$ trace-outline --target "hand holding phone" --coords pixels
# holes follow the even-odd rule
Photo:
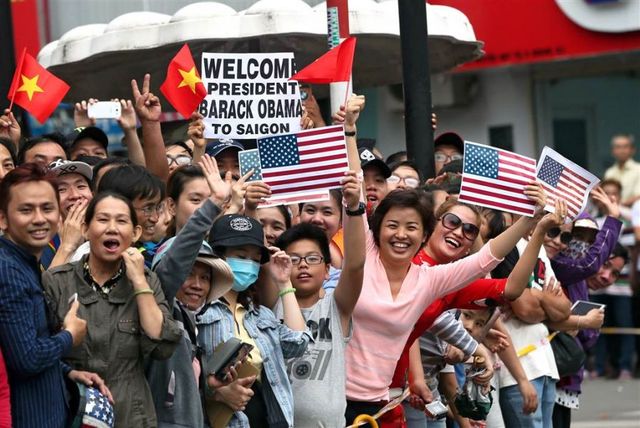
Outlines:
[[[87,113],[89,118],[98,119],[116,119],[120,118],[121,114],[121,104],[118,102],[96,102],[88,105]]]

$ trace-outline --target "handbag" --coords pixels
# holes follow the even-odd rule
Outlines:
[[[555,336],[551,339],[551,345],[554,355],[558,372],[561,378],[564,377],[575,374],[579,371],[586,361],[586,354],[585,352],[574,337],[564,332],[556,332]]]

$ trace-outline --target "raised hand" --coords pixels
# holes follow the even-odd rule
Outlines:
[[[194,143],[195,147],[206,147],[206,141],[204,137],[205,126],[203,119],[205,117],[196,111],[191,115],[190,120],[188,127],[187,134]]]
[[[620,214],[620,210],[618,204],[609,197],[600,186],[596,186],[591,192],[591,196],[594,201],[600,202],[606,212],[607,215],[615,218],[619,218]]]
[[[97,103],[99,100],[91,98],[87,101],[83,100],[75,104],[74,109],[74,122],[76,127],[82,127],[95,126],[96,121],[95,118],[90,118],[88,115],[88,106]]]
[[[16,149],[18,148],[21,136],[21,128],[18,122],[15,118],[13,114],[9,109],[5,109],[4,114],[0,115],[0,137],[8,138],[13,142]]]
[[[310,129],[314,128],[314,122],[307,111],[307,110],[303,105],[302,110],[302,115],[300,123],[302,129],[307,130],[305,129]]]
[[[292,264],[290,256],[285,251],[281,250],[276,247],[269,247],[269,251],[272,252],[270,262],[268,265],[269,272],[273,281],[277,286],[279,290],[281,290],[291,286],[290,278],[292,269]]]
[[[245,199],[245,208],[248,210],[255,210],[260,204],[265,202],[271,195],[270,186],[265,183],[261,181],[253,181],[245,184],[246,188]]]
[[[360,201],[361,184],[359,182],[355,171],[350,170],[350,171],[345,172],[345,176],[342,180],[342,185],[343,199],[347,207],[350,211],[354,211],[358,208]]]
[[[234,209],[236,213],[241,211],[244,207],[246,194],[246,180],[252,176],[254,171],[253,169],[248,172],[232,185],[231,192],[231,202],[230,206]]]
[[[122,253],[122,258],[125,264],[127,277],[132,283],[134,290],[137,290],[143,288],[149,288],[144,275],[144,256],[136,248],[130,247]]]
[[[121,116],[117,120],[120,127],[124,130],[132,130],[136,129],[137,121],[135,110],[131,100],[125,100],[113,99],[112,101],[120,103],[121,107]]]
[[[224,180],[221,177],[216,160],[206,153],[198,164],[202,167],[208,184],[211,191],[210,199],[219,206],[221,206],[228,201],[231,196],[232,184],[232,176],[231,172],[226,172]]]
[[[539,222],[537,226],[545,234],[554,227],[558,227],[564,224],[568,211],[567,205],[565,201],[561,199],[557,199],[555,202],[555,208],[553,213],[547,213]]]
[[[526,185],[525,184],[524,193],[528,198],[536,203],[536,212],[539,213],[543,211],[546,204],[546,194],[542,185],[538,182],[533,181]]]
[[[134,102],[135,110],[141,121],[148,121],[157,122],[160,120],[161,112],[161,105],[158,97],[154,95],[150,92],[150,74],[146,73],[144,77],[142,87],[142,91],[140,91],[136,80],[132,79],[131,83]]]
[[[66,218],[60,230],[61,246],[65,247],[69,253],[74,252],[84,241],[82,230],[88,201],[84,199],[78,201],[70,208]]]

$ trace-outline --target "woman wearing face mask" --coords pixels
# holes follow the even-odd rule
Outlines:
[[[229,427],[293,427],[293,397],[284,362],[285,358],[299,357],[303,354],[311,337],[306,326],[289,280],[292,266],[289,258],[284,252],[271,247],[273,252],[270,265],[271,278],[278,286],[284,310],[284,324],[280,323],[269,309],[259,305],[256,301],[257,295],[252,286],[257,280],[261,264],[269,262],[269,251],[265,246],[262,226],[254,218],[232,214],[220,217],[213,225],[209,239],[212,248],[227,261],[232,270],[234,279],[232,289],[198,316],[198,341],[207,356],[212,354],[219,345],[232,337],[236,337],[253,346],[248,361],[258,370],[258,375],[240,378],[228,385],[215,389],[214,399],[223,403],[235,411]]]

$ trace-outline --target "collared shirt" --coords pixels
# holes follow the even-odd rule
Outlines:
[[[91,273],[90,267],[88,261],[88,257],[83,264],[83,276],[87,284],[90,284],[94,291],[103,298],[107,299],[110,291],[115,287],[122,276],[124,272],[124,268],[122,264],[116,273],[109,279],[105,283],[101,285],[95,280]]]
[[[624,201],[632,197],[640,196],[640,163],[634,161],[633,159],[629,159],[621,168],[617,162],[615,164],[606,170],[604,177],[607,179],[617,179],[622,185],[621,199]]]
[[[293,331],[280,322],[268,308],[261,306],[260,308],[250,307],[245,314],[243,324],[249,334],[254,340],[263,358],[263,373],[266,377],[263,382],[268,381],[271,387],[289,426],[293,428],[293,397],[284,362],[285,358],[301,357],[312,339],[308,328],[304,331]],[[206,355],[210,356],[218,345],[234,337],[235,323],[234,317],[227,305],[218,300],[210,305],[196,319],[199,328],[198,337],[198,343]],[[249,423],[247,416],[242,412],[236,412],[227,427],[234,428],[249,428]]]
[[[243,321],[247,311],[241,303],[236,303],[235,311],[233,311],[235,324],[235,330],[234,335],[243,342],[253,346],[248,357],[250,361],[258,370],[257,380],[261,382],[261,375],[263,364],[263,359],[259,349],[257,346],[255,341],[248,332],[244,325]],[[229,305],[229,309],[231,309]]]
[[[66,393],[63,376],[61,357],[72,349],[72,336],[67,330],[51,335],[44,295],[40,281],[40,267],[37,259],[11,241],[3,237],[0,241],[0,343],[5,359],[11,390],[11,406],[13,427],[18,428],[44,427],[59,428],[65,426],[67,416]]]

